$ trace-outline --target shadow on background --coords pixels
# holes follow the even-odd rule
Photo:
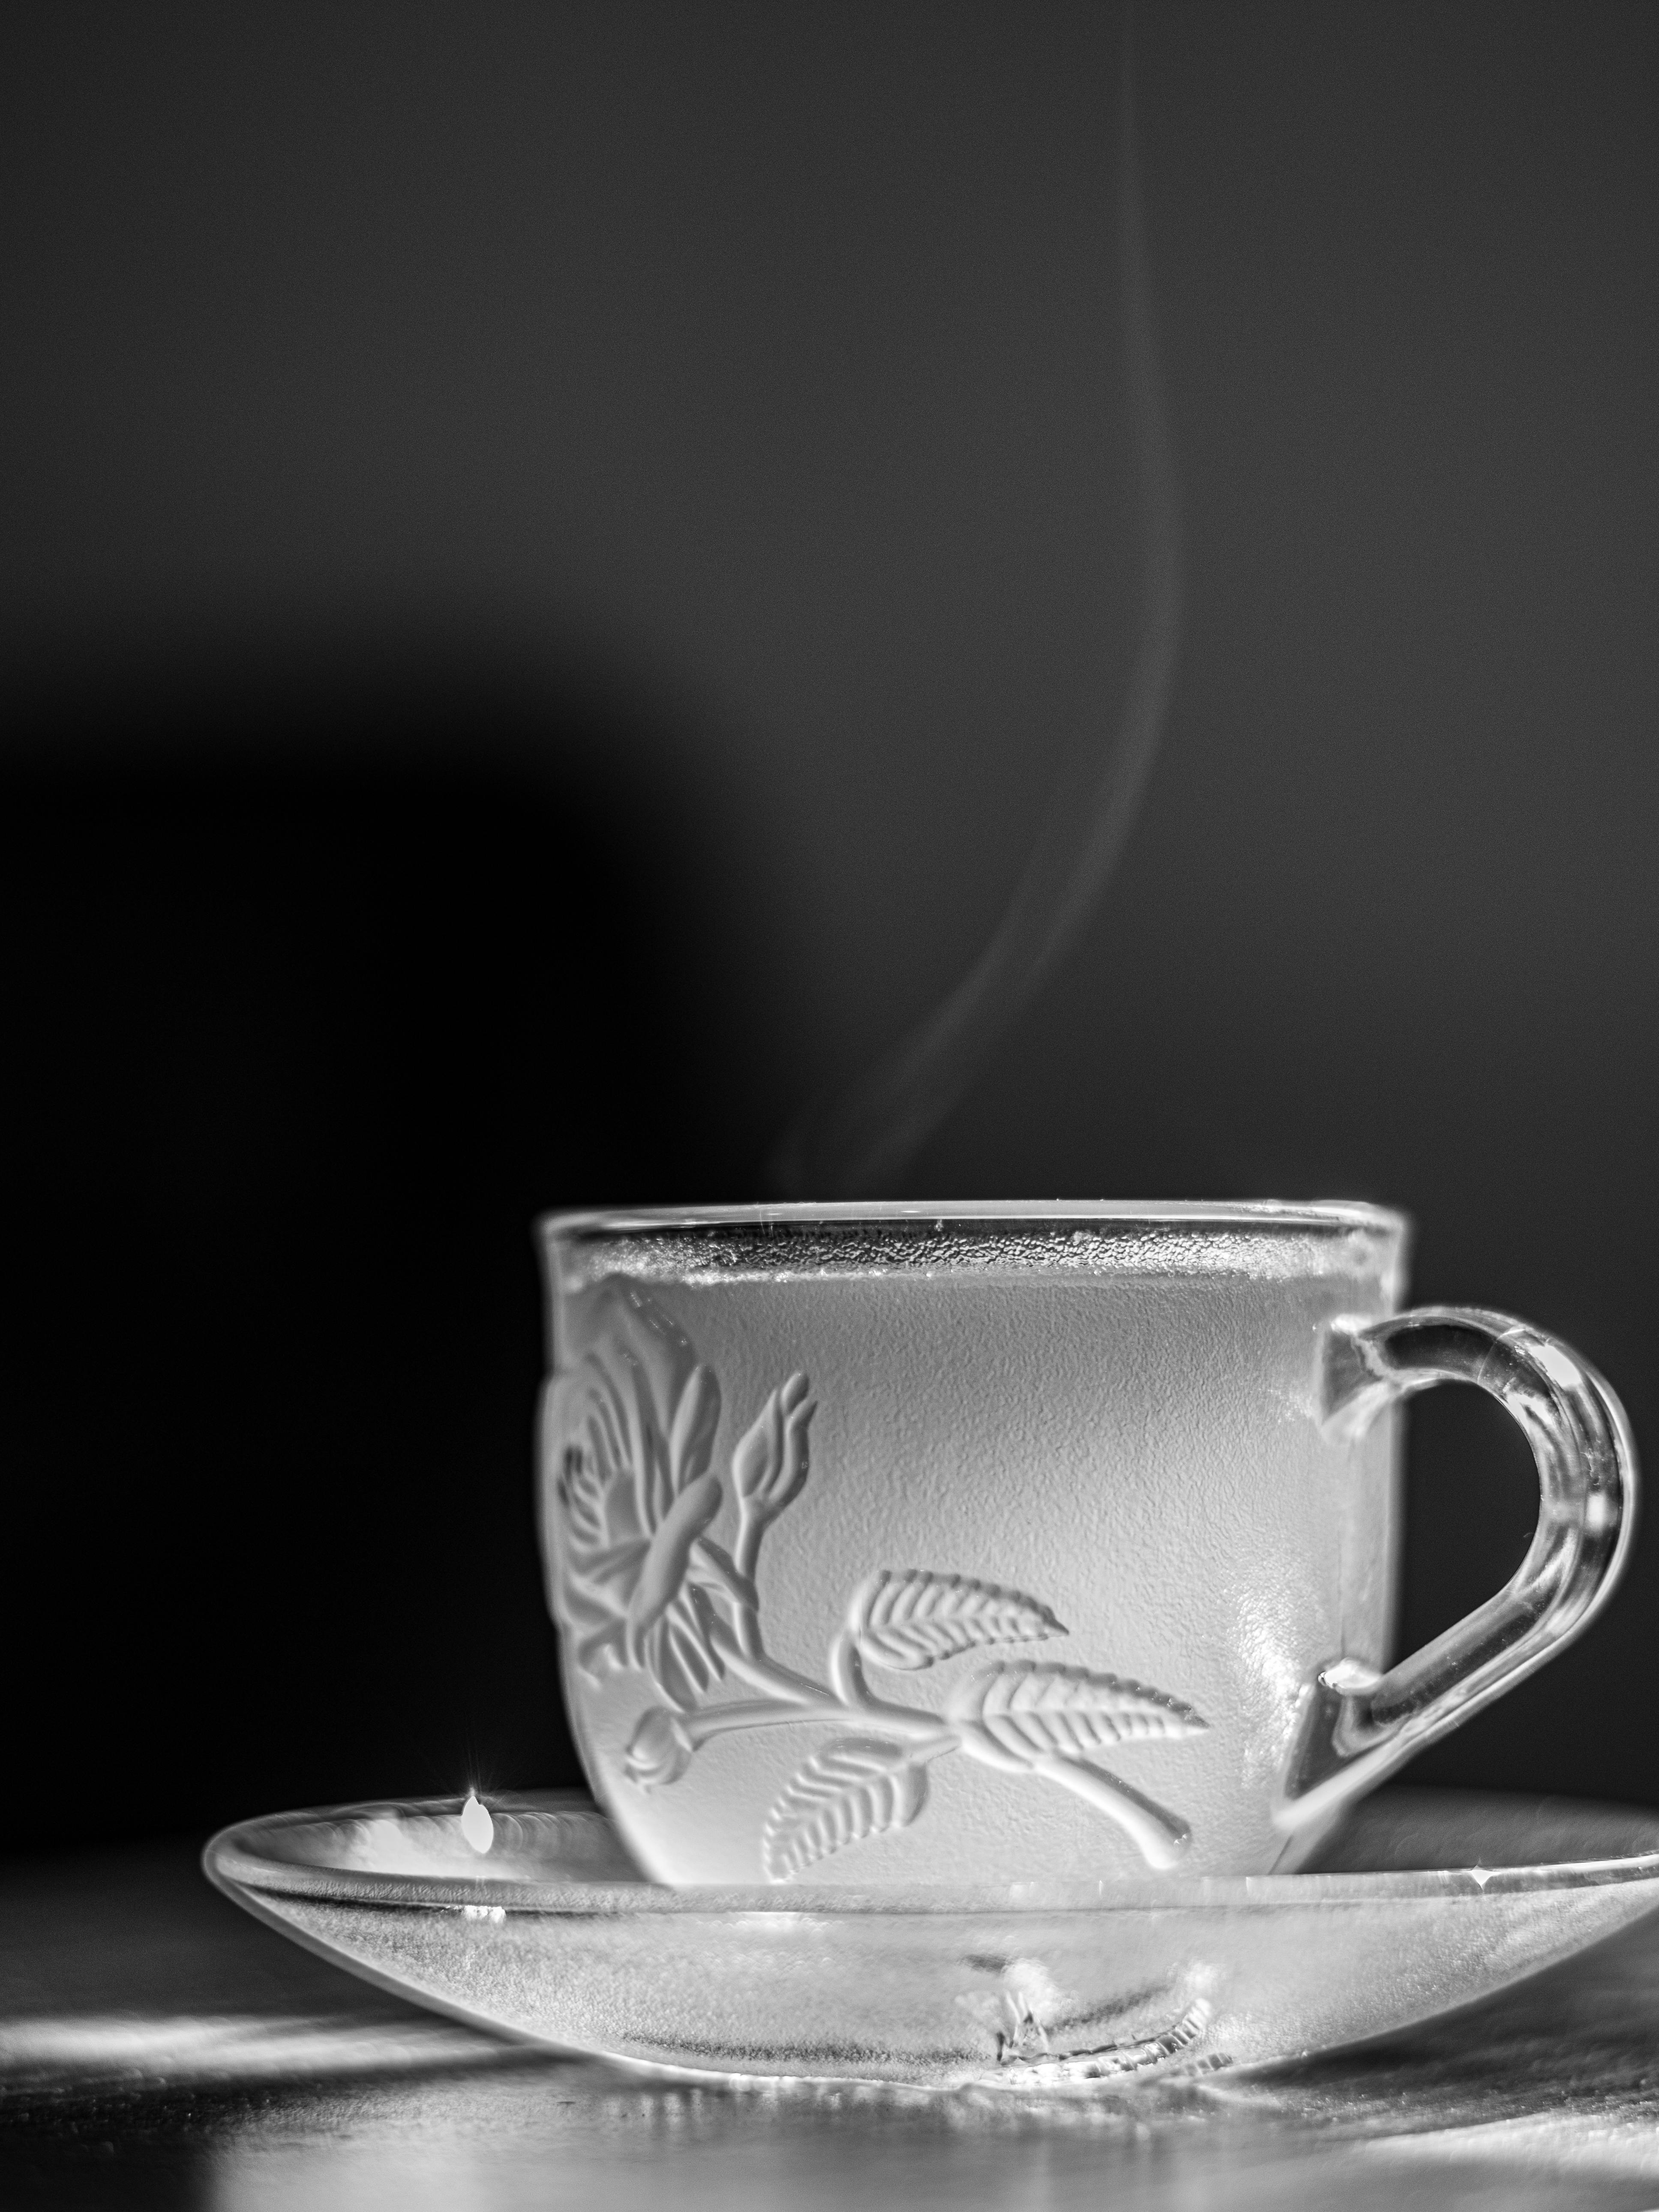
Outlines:
[[[530,1222],[540,1209],[652,1192],[750,1190],[769,1102],[732,1079],[733,1045],[707,978],[732,972],[717,890],[693,875],[719,843],[707,793],[673,788],[646,717],[405,638],[379,655],[257,641],[41,682],[31,744],[0,787],[0,904],[12,978],[6,1024],[14,1114],[5,1158],[5,1607],[14,1634],[13,1838],[138,1831],[204,1826],[269,1802],[564,1778],[572,1772],[536,1558],[528,1446],[541,1354]]]

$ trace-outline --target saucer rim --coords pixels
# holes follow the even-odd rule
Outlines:
[[[1632,1854],[1486,1869],[1479,1861],[1463,1866],[1179,1878],[1121,1883],[1028,1883],[1000,1887],[912,1884],[867,1888],[799,1885],[669,1887],[639,1878],[540,1880],[485,1875],[384,1874],[274,1859],[259,1850],[257,1839],[299,1828],[387,1816],[454,1816],[464,1800],[452,1796],[373,1800],[276,1813],[231,1824],[209,1839],[201,1860],[208,1879],[240,1899],[249,1892],[358,1905],[451,1911],[466,1907],[567,1919],[663,1917],[684,1920],[766,1915],[830,1921],[920,1917],[1006,1921],[1010,1916],[1097,1916],[1159,1911],[1236,1912],[1494,1899],[1659,1881],[1659,1812],[1559,1796],[1530,1800],[1540,1816],[1552,1805],[1653,1826],[1654,1849]],[[520,1792],[491,1801],[500,1808],[579,1817],[615,1836],[614,1824],[592,1800],[579,1791]],[[1517,1794],[1420,1790],[1422,1799]]]

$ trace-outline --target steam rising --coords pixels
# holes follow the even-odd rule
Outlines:
[[[772,1164],[775,1178],[788,1196],[824,1198],[874,1196],[890,1189],[973,1081],[1018,1016],[1074,941],[1108,884],[1131,831],[1153,765],[1171,690],[1178,639],[1181,594],[1181,529],[1177,485],[1155,349],[1133,106],[1133,78],[1125,40],[1117,218],[1125,368],[1141,534],[1138,641],[1115,741],[1084,757],[1054,795],[1026,866],[995,932],[957,984],[916,1028],[842,1093],[808,1112],[787,1134]]]

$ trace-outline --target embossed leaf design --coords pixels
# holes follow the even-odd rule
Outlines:
[[[978,1675],[950,1701],[951,1717],[981,1728],[1004,1752],[1028,1760],[1058,1753],[1077,1755],[1134,1741],[1186,1737],[1206,1731],[1207,1724],[1192,1707],[1167,1694],[1134,1681],[1077,1668],[1025,1662],[994,1667]]]
[[[769,1879],[780,1882],[852,1844],[911,1823],[923,1808],[927,1795],[927,1773],[903,1744],[879,1737],[848,1735],[830,1741],[806,1761],[769,1812],[762,1837],[763,1863]]]
[[[866,1579],[855,1594],[849,1609],[849,1626],[863,1656],[872,1663],[896,1671],[919,1671],[971,1648],[1001,1644],[1034,1642],[1067,1632],[1048,1607],[1025,1594],[987,1582],[915,1569],[896,1573],[884,1570]]]

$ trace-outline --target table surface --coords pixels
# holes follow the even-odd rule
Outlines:
[[[732,2091],[646,2083],[593,2063],[536,2054],[398,2002],[287,1942],[208,1888],[185,1846],[11,1863],[0,1871],[0,2203],[9,2207],[215,2207],[215,2212],[515,2211],[518,2207],[702,2208],[981,2207],[1021,2212],[1085,2205],[1194,2212],[1199,2208],[1455,2208],[1460,2212],[1659,2208],[1659,1917],[1480,2006],[1368,2046],[1250,2078],[1213,2077],[1201,2087],[1028,2108],[1000,2096],[941,2099],[849,2089]]]

